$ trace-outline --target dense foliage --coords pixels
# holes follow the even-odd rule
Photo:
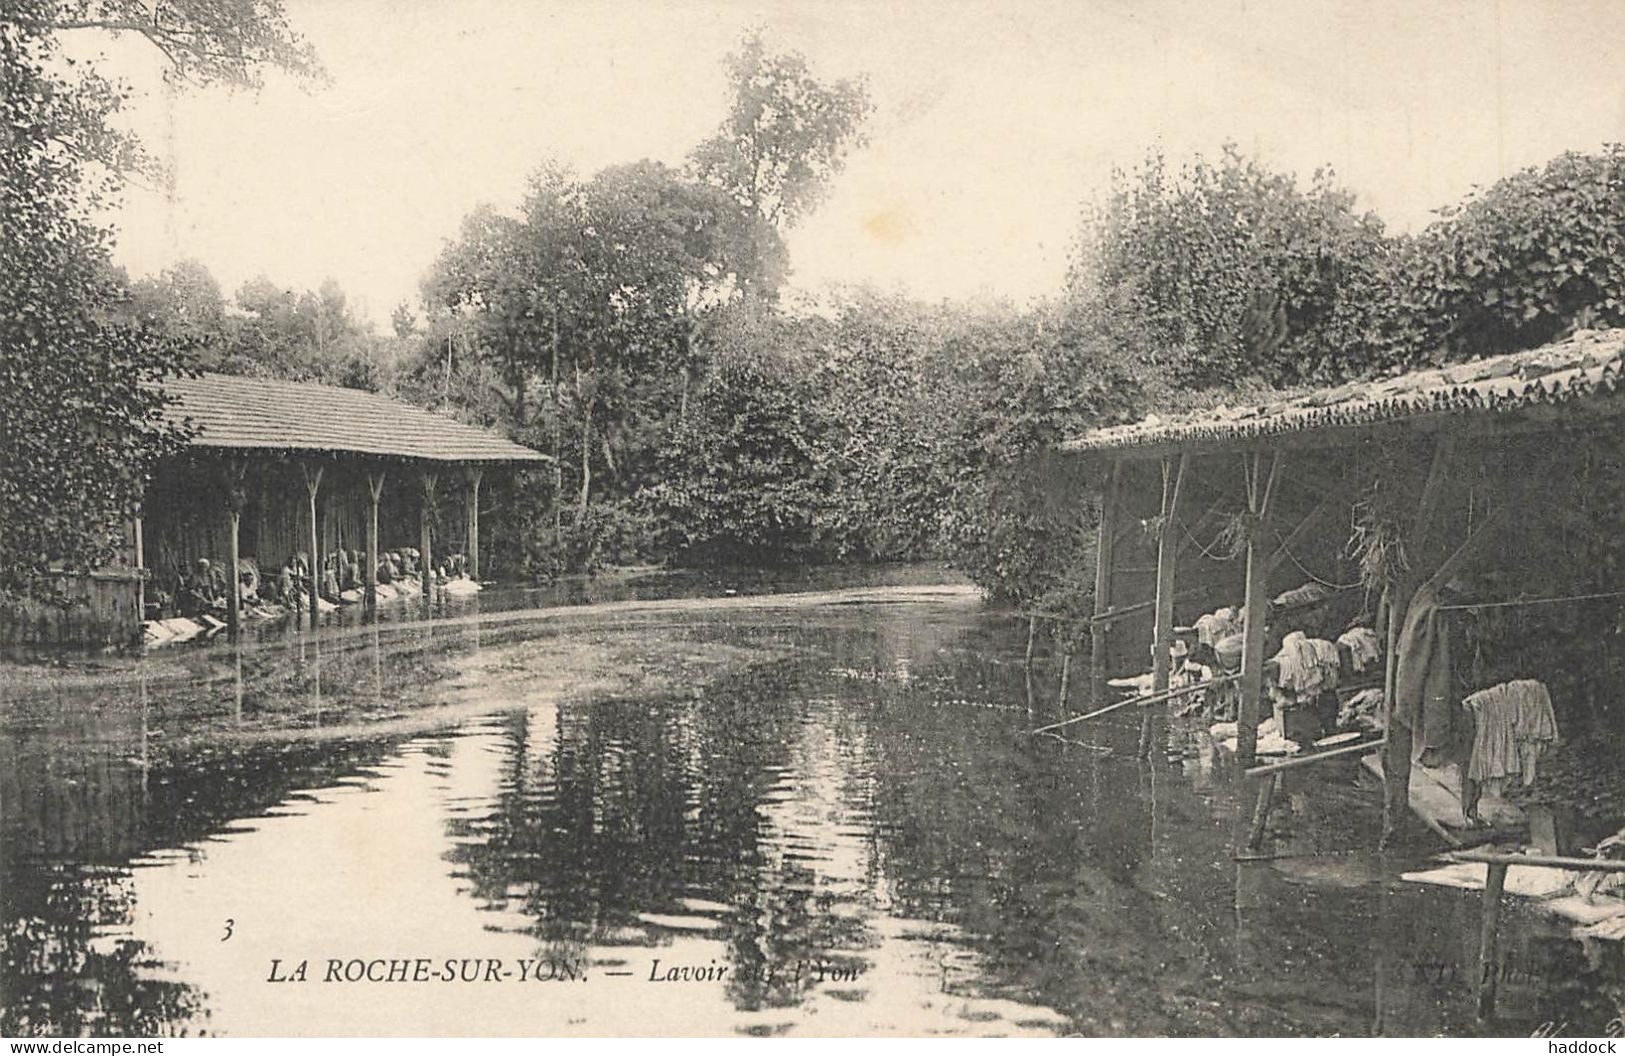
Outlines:
[[[153,43],[167,59],[171,80],[252,84],[267,63],[315,73],[309,50],[288,29],[276,0],[147,4],[134,0],[15,0],[0,17],[0,234],[0,594],[34,590],[47,566],[86,568],[105,561],[121,542],[125,524],[139,507],[147,469],[182,438],[160,420],[160,378],[189,368],[184,343],[131,312],[122,280],[110,264],[111,234],[91,218],[114,201],[127,174],[149,164],[138,142],[118,130],[115,119],[128,91],[83,62],[63,59],[60,38],[65,33],[106,32],[137,35]]]
[[[154,379],[189,366],[380,389],[505,432],[557,457],[553,469],[504,482],[488,530],[495,567],[541,576],[618,561],[730,562],[952,560],[997,594],[1058,609],[1086,599],[1091,519],[1048,452],[1058,440],[1100,424],[1270,386],[1326,383],[1538,345],[1581,327],[1625,324],[1625,149],[1566,155],[1479,192],[1416,235],[1392,235],[1324,170],[1304,184],[1232,149],[1175,167],[1154,153],[1084,213],[1064,294],[1049,304],[934,306],[854,288],[783,304],[786,232],[812,212],[864,136],[870,105],[861,81],[827,80],[751,33],[727,62],[730,108],[680,168],[643,160],[584,175],[544,164],[515,212],[474,209],[425,275],[421,308],[398,306],[382,336],[354,315],[336,283],[299,292],[256,278],[227,299],[203,266],[187,262],[124,287],[108,265],[105,236],[84,219],[88,201],[140,160],[138,146],[107,130],[122,91],[88,73],[69,86],[47,71],[61,20],[142,33],[172,55],[174,78],[249,83],[268,62],[315,73],[312,59],[269,0],[164,5],[160,18],[137,2],[34,3],[0,22],[8,82],[39,89],[7,93],[4,306],[7,473],[5,543],[8,575],[47,555],[90,561],[137,498],[143,468],[173,440],[154,426]]]
[[[1306,192],[1288,174],[1273,172],[1227,146],[1217,163],[1198,158],[1175,174],[1157,153],[1129,178],[1119,179],[1102,206],[1087,213],[1070,281],[1072,297],[1087,300],[1109,297],[1137,317],[1158,350],[1158,358],[1176,383],[1200,387],[1229,384],[1250,377],[1275,385],[1327,379],[1358,369],[1375,290],[1384,280],[1389,249],[1377,218],[1355,212],[1353,196],[1336,185],[1328,171],[1317,172]],[[1249,310],[1261,302],[1272,307],[1262,325],[1277,332],[1264,341],[1248,331]]]
[[[1542,168],[1520,171],[1448,210],[1417,237],[1397,241],[1394,277],[1378,303],[1382,329],[1363,367],[1372,370],[1460,360],[1536,347],[1577,330],[1625,325],[1625,147],[1614,144],[1595,154],[1564,153]]]
[[[619,330],[636,354],[607,347],[585,360],[575,299],[595,225],[583,220],[594,183],[547,176],[521,219],[475,213],[429,283],[448,310],[429,324],[475,334],[474,357],[506,380],[501,401],[464,399],[462,411],[528,430],[528,440],[561,452],[572,487],[555,486],[570,511],[559,545],[533,545],[536,570],[590,565],[594,560],[813,561],[947,558],[998,594],[1059,609],[1084,603],[1091,555],[1090,516],[1044,453],[1067,434],[1145,413],[1284,384],[1325,383],[1539,344],[1580,326],[1618,323],[1620,288],[1614,242],[1625,228],[1617,149],[1596,156],[1567,156],[1498,184],[1414,236],[1391,236],[1323,171],[1306,188],[1229,148],[1213,163],[1196,159],[1176,174],[1155,154],[1087,212],[1064,297],[1028,308],[928,306],[859,289],[839,289],[794,310],[738,291],[772,286],[768,272],[746,279],[762,215],[726,219],[728,199],[693,208],[716,179],[672,170],[649,170],[670,189],[638,222],[659,229],[663,215],[701,239],[702,251],[639,250],[640,262],[664,261],[675,280],[664,320]],[[447,275],[480,276],[448,299]],[[649,281],[647,270],[624,281],[631,290]],[[498,249],[519,238],[530,250]]]

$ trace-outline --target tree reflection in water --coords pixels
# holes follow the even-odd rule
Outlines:
[[[1392,883],[1398,864],[1355,857],[1238,865],[1230,856],[1246,801],[1221,766],[1136,761],[1139,716],[1110,717],[1079,738],[1117,750],[1106,754],[1032,737],[1020,632],[965,608],[871,605],[684,620],[680,633],[704,645],[769,645],[779,659],[676,692],[564,703],[516,694],[499,714],[445,733],[322,738],[206,736],[186,726],[252,728],[270,713],[314,717],[315,672],[290,649],[231,657],[214,677],[171,685],[7,701],[0,733],[0,991],[8,997],[0,1028],[11,1034],[178,1034],[210,1031],[226,984],[194,963],[169,963],[132,928],[141,869],[183,855],[212,891],[210,841],[236,842],[246,822],[300,800],[314,815],[333,808],[307,791],[357,781],[426,823],[404,867],[447,879],[445,906],[487,909],[473,925],[451,913],[450,936],[505,929],[540,957],[602,973],[699,958],[729,966],[710,1031],[909,1029],[1195,1034],[1482,1033],[1470,1008],[1477,898]],[[517,670],[503,649],[562,629],[507,627],[464,636],[445,628],[422,657],[407,631],[381,638],[369,629],[322,646],[323,715],[386,707],[475,648]],[[1606,1023],[1621,998],[1619,949],[1590,948],[1513,915],[1502,937],[1510,962],[1529,976],[1503,991],[1507,1022],[1522,1026],[1550,1019]],[[1347,851],[1370,845],[1373,803],[1341,780],[1289,790],[1282,818],[1304,846]],[[379,887],[380,920],[410,919],[419,886]],[[666,625],[630,624],[613,632],[650,643],[675,633]],[[1032,711],[1054,710],[1053,679],[1035,678]],[[1419,958],[1455,971],[1458,984],[1419,979]],[[267,829],[247,862],[283,852]],[[323,830],[327,848],[345,847],[343,830]],[[616,1022],[583,1018],[593,1028],[614,1033]],[[314,818],[283,819],[290,834]],[[816,1005],[837,1018],[807,1019]]]

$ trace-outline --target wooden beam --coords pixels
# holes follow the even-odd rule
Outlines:
[[[1441,434],[1436,441],[1413,529],[1413,550],[1417,558],[1421,558],[1424,548],[1432,535],[1453,460],[1456,445],[1455,440],[1450,434]]]
[[[1284,456],[1277,452],[1270,456],[1267,480],[1263,474],[1263,454],[1257,452],[1251,456],[1247,502],[1251,522],[1248,528],[1242,670],[1238,711],[1237,761],[1244,767],[1252,766],[1256,755],[1257,733],[1261,713],[1264,634],[1269,598],[1266,541],[1276,481]]]
[[[1482,911],[1478,964],[1479,970],[1477,1000],[1477,1014],[1482,1019],[1494,1018],[1498,974],[1497,937],[1499,917],[1505,879],[1509,867],[1507,863],[1496,861],[1488,864]]]
[[[1388,615],[1384,710],[1387,735],[1383,756],[1383,813],[1378,847],[1386,847],[1395,834],[1399,817],[1408,809],[1415,731],[1396,721],[1398,648],[1400,630],[1419,583],[1415,574],[1403,574],[1386,588]],[[1437,437],[1408,542],[1415,564],[1423,561],[1441,503],[1455,449],[1455,439],[1448,433]]]
[[[1244,777],[1253,778],[1281,772],[1356,753],[1365,752],[1381,748],[1383,743],[1382,739],[1369,739],[1360,742],[1291,757],[1278,762],[1256,766],[1245,771]]]
[[[1180,510],[1183,487],[1189,464],[1189,455],[1181,454],[1177,460],[1164,462],[1164,477],[1158,550],[1158,571],[1156,585],[1152,671],[1152,692],[1163,692],[1169,688],[1173,634],[1173,614],[1177,545],[1175,529]]]
[[[483,467],[469,467],[466,471],[466,506],[465,510],[466,524],[466,557],[470,578],[477,582],[480,576],[479,531],[479,495],[483,472]]]
[[[241,512],[246,502],[244,487],[246,463],[238,459],[227,460],[225,468],[225,481],[227,516],[228,565],[227,606],[227,625],[228,639],[236,641],[241,633],[240,529]]]
[[[1183,533],[1183,537],[1177,545],[1176,557],[1183,557],[1187,550],[1197,545],[1197,537],[1204,532],[1223,513],[1230,503],[1229,497],[1221,496],[1210,504],[1193,524],[1187,527]]]
[[[1097,530],[1097,561],[1094,586],[1093,615],[1090,632],[1091,640],[1091,666],[1093,678],[1097,681],[1105,677],[1108,660],[1109,632],[1110,622],[1102,618],[1110,611],[1115,557],[1116,520],[1119,513],[1122,468],[1120,463],[1114,462],[1102,498],[1099,524]]]
[[[138,515],[132,520],[133,550],[133,564],[138,574],[136,585],[137,603],[136,609],[138,621],[145,621],[145,594],[146,578],[144,552],[144,529],[143,518]]]
[[[421,472],[422,498],[420,504],[420,554],[419,567],[423,600],[426,608],[432,600],[433,573],[432,568],[432,513],[437,483],[437,475],[431,471],[425,470]]]
[[[1275,773],[1259,787],[1248,838],[1244,849],[1248,852],[1257,852],[1261,846],[1274,800],[1280,791],[1282,780],[1280,773]]]
[[[1537,854],[1515,854],[1474,849],[1446,852],[1442,857],[1451,861],[1509,865],[1521,865],[1559,869],[1567,871],[1617,873],[1625,872],[1625,860]]]
[[[1399,603],[1400,589],[1397,584],[1391,584],[1384,589],[1381,607],[1385,615],[1384,637],[1385,641],[1384,697],[1385,737],[1382,754],[1383,808],[1379,847],[1386,847],[1394,833],[1398,817],[1409,805],[1408,794],[1412,745],[1411,731],[1395,722],[1395,705],[1398,657],[1398,645],[1401,617]]]
[[[369,496],[369,510],[366,525],[366,548],[367,560],[364,591],[367,609],[376,611],[378,599],[377,594],[378,553],[379,549],[378,519],[381,496],[386,474],[384,470],[367,472]]]
[[[1327,495],[1298,524],[1280,543],[1268,561],[1268,571],[1271,575],[1284,563],[1291,558],[1290,550],[1300,542],[1303,537],[1320,526],[1331,513],[1340,507],[1346,507],[1350,504],[1347,496]]]
[[[1179,539],[1176,530],[1179,523],[1185,481],[1188,477],[1189,455],[1182,452],[1176,462],[1164,462],[1162,503],[1158,535],[1158,558],[1153,629],[1152,688],[1154,693],[1166,693],[1170,682],[1172,661],[1174,593]],[[1143,759],[1151,758],[1153,744],[1161,732],[1161,709],[1148,708],[1142,717],[1137,757]]]
[[[317,515],[317,498],[325,467],[319,464],[302,461],[301,466],[304,476],[308,498],[309,544],[309,585],[310,624],[313,629],[317,622],[320,579],[320,560]]]

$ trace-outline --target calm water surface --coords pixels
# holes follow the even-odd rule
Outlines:
[[[1374,856],[1374,796],[1354,788],[1353,768],[1289,784],[1271,863],[1232,859],[1244,795],[1191,730],[1171,729],[1172,761],[1135,761],[1139,717],[1125,713],[1070,728],[1075,744],[1025,734],[1061,712],[1054,668],[1023,676],[1024,631],[964,591],[842,594],[794,605],[593,607],[538,621],[489,594],[486,617],[333,629],[320,639],[271,635],[236,652],[219,646],[45,687],[36,681],[0,693],[0,1033],[97,1034],[1421,1034],[1526,1033],[1548,1020],[1599,1033],[1625,996],[1619,950],[1582,947],[1560,925],[1513,908],[1502,931],[1507,967],[1498,1023],[1472,1015],[1479,896],[1397,882],[1424,854]],[[626,685],[583,696],[567,692],[573,676],[609,656]]]

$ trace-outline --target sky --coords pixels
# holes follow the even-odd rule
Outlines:
[[[1323,165],[1394,229],[1418,229],[1438,209],[1522,166],[1625,139],[1625,4],[1616,0],[1354,0],[1066,0],[950,0],[588,3],[575,0],[285,0],[291,23],[316,47],[331,83],[306,87],[273,73],[259,92],[165,88],[150,50],[113,44],[107,61],[141,90],[129,118],[173,176],[166,187],[132,187],[118,216],[118,260],[139,277],[187,257],[205,263],[228,294],[257,274],[298,290],[335,278],[364,315],[383,327],[397,302],[418,303],[418,283],[464,216],[478,205],[516,206],[527,174],[551,158],[588,175],[604,166],[648,157],[675,165],[719,123],[729,101],[722,60],[748,28],[761,27],[773,49],[801,51],[821,77],[867,77],[874,106],[866,146],[852,154],[820,209],[789,235],[794,287],[811,292],[839,283],[868,283],[929,299],[1038,298],[1059,292],[1083,206],[1106,192],[1113,174],[1160,148],[1175,162],[1233,141],[1271,166],[1307,177]]]

